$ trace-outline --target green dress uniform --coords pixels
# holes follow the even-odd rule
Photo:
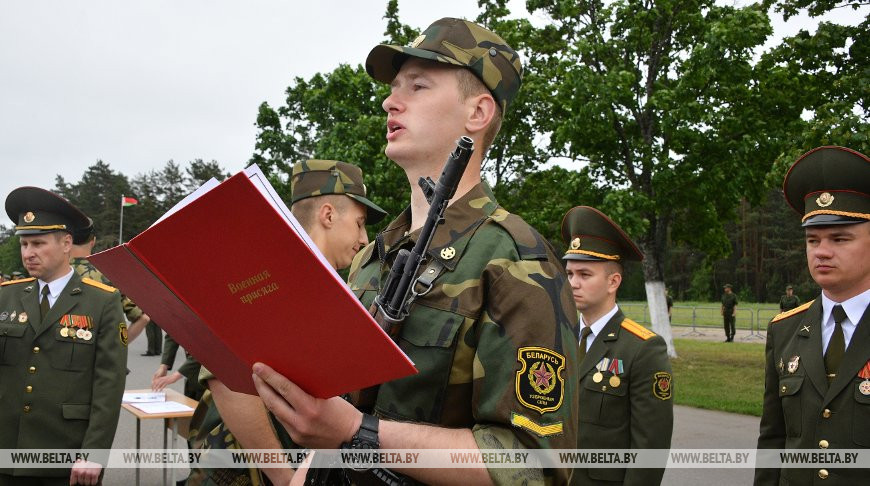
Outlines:
[[[580,399],[578,448],[588,450],[621,449],[669,449],[673,430],[673,389],[672,372],[665,341],[658,335],[629,319],[618,309],[588,345],[591,328],[580,333],[581,360],[578,374]],[[644,255],[619,226],[604,214],[592,207],[579,206],[567,211],[562,223],[562,236],[568,248],[562,259],[568,261],[610,262],[641,261]],[[576,468],[571,480],[571,485],[660,485],[664,472],[664,461],[661,468],[652,469],[630,468]]]
[[[481,183],[446,208],[445,222],[436,229],[418,289],[430,288],[416,298],[401,329],[398,344],[419,369],[418,374],[381,384],[370,408],[376,416],[391,420],[470,429],[480,449],[552,448],[572,449],[577,442],[577,370],[576,311],[563,269],[548,242],[520,218],[500,208],[487,184]],[[399,250],[412,246],[420,231],[410,231],[410,210],[406,210],[354,259],[349,276],[350,288],[366,306],[371,306]],[[490,468],[489,472],[495,484],[565,484],[571,469],[543,470]]]
[[[125,367],[127,355],[126,326],[122,312],[120,293],[115,289],[89,279],[82,279],[75,272],[42,323],[40,323],[39,285],[33,278],[4,283],[0,289],[0,392],[4,403],[0,410],[0,449],[110,449],[114,438],[125,381]],[[69,477],[70,469],[44,469],[17,468],[0,470],[2,474],[16,476]],[[73,331],[80,329],[86,331],[80,338]]]
[[[112,286],[111,282],[85,258],[79,257],[75,257],[70,260],[71,267],[79,274],[81,278],[88,278],[95,281],[100,282],[108,286]],[[143,311],[129,298],[122,294],[122,306],[124,314],[129,322],[133,323],[143,315]]]
[[[823,452],[827,449],[870,449],[870,313],[866,305],[857,322],[854,313],[848,316],[856,326],[845,350],[841,348],[833,360],[831,354],[834,337],[839,330],[841,347],[845,342],[842,328],[835,322],[827,348],[823,350],[823,296],[775,317],[768,326],[765,354],[765,388],[758,449],[806,449]],[[801,156],[788,171],[782,187],[788,204],[801,215],[803,227],[819,226],[828,228],[870,222],[870,157],[844,147],[827,146],[814,149]],[[756,468],[755,485],[846,485],[865,484],[870,473],[867,469],[823,467],[819,468]],[[870,290],[859,288],[857,296]]]

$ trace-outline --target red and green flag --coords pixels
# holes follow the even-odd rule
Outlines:
[[[126,197],[122,196],[122,206],[126,207],[138,204],[138,200],[134,198],[130,197]]]

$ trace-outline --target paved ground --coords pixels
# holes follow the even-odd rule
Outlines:
[[[707,449],[712,448],[731,449],[754,448],[758,430],[759,418],[749,416],[675,406],[675,424],[672,443],[673,448],[688,449],[692,448]],[[751,484],[752,471],[747,469],[671,469],[666,472],[663,484],[677,486],[703,485],[707,486]],[[151,376],[159,364],[159,358],[139,356],[147,349],[144,334],[130,344],[128,364],[131,371],[127,378],[127,389],[146,388],[150,386]],[[120,420],[113,447],[131,449],[135,447],[135,420],[131,414],[122,410]],[[162,420],[142,421],[142,448],[162,448]],[[120,484],[135,485],[135,469],[116,469],[107,471],[104,483],[108,486]],[[141,485],[162,485],[162,469],[141,469]],[[707,335],[699,337],[718,340],[723,336],[714,336],[715,331],[704,330]],[[176,469],[176,478],[187,477],[188,469]],[[184,354],[180,351],[176,361],[176,367],[180,365]],[[182,382],[178,381],[172,388],[182,392]],[[682,337],[684,330],[676,328],[674,337]],[[178,447],[185,447],[180,440]],[[742,337],[738,331],[738,341]]]

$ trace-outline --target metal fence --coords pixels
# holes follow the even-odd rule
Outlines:
[[[688,306],[674,305],[672,309],[671,323],[672,327],[680,327],[689,329],[681,336],[703,336],[717,331],[724,332],[720,306]],[[749,330],[749,334],[738,338],[742,340],[764,340],[766,336],[766,330],[768,321],[780,312],[778,308],[764,308],[750,309],[737,307],[735,315],[735,326],[737,330]],[[620,308],[626,316],[639,323],[651,324],[648,305],[639,303],[619,303]]]

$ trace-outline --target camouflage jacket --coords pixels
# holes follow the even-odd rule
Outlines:
[[[483,182],[447,208],[444,224],[438,227],[421,274],[435,276],[431,289],[416,299],[399,335],[399,345],[415,363],[420,373],[380,385],[374,403],[374,414],[386,419],[471,429],[479,448],[575,448],[577,439],[577,313],[564,271],[550,244],[523,220],[499,207],[489,187]],[[410,233],[410,210],[406,210],[354,259],[349,276],[350,287],[366,306],[371,305],[399,249],[412,246],[418,231]],[[496,484],[566,484],[571,470],[493,469],[489,471]]]
[[[85,258],[75,257],[70,260],[71,265],[82,278],[89,278],[107,285],[112,286],[111,282]],[[143,315],[143,311],[131,300],[122,294],[122,304],[124,314],[130,323],[133,323]]]

